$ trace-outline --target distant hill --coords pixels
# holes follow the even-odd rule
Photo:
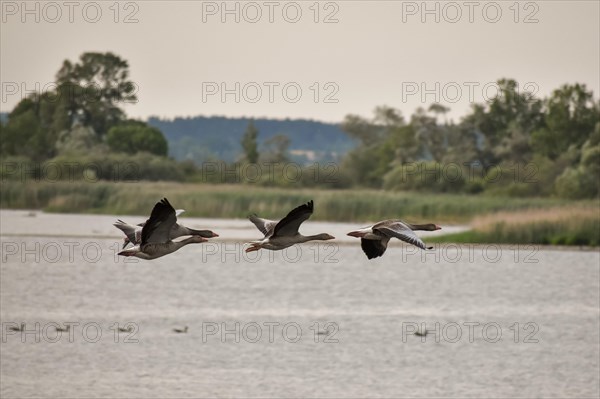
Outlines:
[[[355,141],[347,136],[336,124],[300,119],[286,119],[282,120],[258,118],[231,118],[216,116],[198,116],[187,118],[163,119],[156,117],[151,117],[146,121],[151,125],[160,129],[169,143],[169,155],[178,160],[191,160],[199,164],[206,161],[223,160],[230,162],[238,160],[242,153],[240,141],[246,129],[248,122],[252,119],[258,131],[259,151],[266,140],[278,134],[285,134],[290,138],[289,157],[295,162],[303,164],[309,164],[313,162],[320,162],[339,161],[342,156],[357,145]],[[6,123],[8,119],[8,112],[0,112],[0,121]]]
[[[188,159],[200,163],[213,160],[224,160],[230,162],[238,160],[242,153],[240,141],[251,118],[237,118],[196,116],[188,118],[162,119],[155,117],[150,117],[147,122],[162,131],[169,143],[169,155],[178,160]],[[266,140],[278,134],[286,134],[290,139],[290,157],[294,162],[303,163],[337,161],[348,151],[355,147],[356,143],[343,132],[338,125],[310,120],[299,119],[295,120],[289,119],[282,120],[257,118],[253,120],[255,126],[258,130],[259,151]]]

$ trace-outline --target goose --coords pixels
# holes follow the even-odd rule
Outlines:
[[[249,220],[264,234],[264,239],[250,242],[251,246],[244,251],[248,252],[257,251],[261,249],[276,250],[282,250],[295,244],[302,243],[314,240],[320,240],[322,241],[336,238],[326,233],[308,236],[304,236],[298,232],[300,225],[312,215],[314,207],[312,200],[307,203],[299,206],[288,213],[289,214],[278,222],[260,218],[255,214],[248,216]]]
[[[141,237],[142,229],[146,222],[140,223],[134,226],[127,223],[119,219],[113,225],[125,233],[124,242],[122,249],[126,248],[128,244],[138,245],[141,241]],[[211,238],[218,237],[218,235],[210,230],[198,230],[189,228],[177,223],[175,223],[172,228],[170,234],[170,240],[183,236],[190,235],[197,235],[206,238]],[[177,217],[185,211],[182,209],[175,210],[175,216]]]
[[[176,328],[173,329],[173,332],[178,333],[187,333],[188,331],[188,326],[185,326],[184,329],[180,329]]]
[[[133,326],[129,325],[129,326],[125,328],[126,327],[120,327],[118,328],[118,332],[125,332],[129,333],[134,331]]]
[[[423,331],[419,330],[418,330],[415,332],[414,333],[415,336],[423,337],[427,336],[428,333],[434,330],[427,330],[427,329]]]
[[[10,331],[16,331],[21,332],[25,330],[25,323],[22,322],[20,326],[20,327],[11,326],[7,329]]]
[[[317,331],[317,335],[328,335],[334,332],[335,331],[335,327],[331,326],[333,325],[328,325],[326,329],[325,330],[321,330]]]
[[[410,224],[397,219],[381,221],[373,225],[348,233],[348,236],[361,238],[361,247],[369,259],[371,259],[382,256],[386,250],[390,238],[394,237],[423,249],[431,249],[434,247],[426,247],[423,242],[413,231],[417,230],[422,231],[434,231],[442,228],[435,224]]]
[[[71,325],[67,325],[67,326],[63,328],[64,327],[57,326],[59,327],[55,327],[55,330],[58,332],[69,332],[70,330]]]
[[[165,197],[154,206],[150,217],[146,222],[142,229],[140,244],[117,253],[123,256],[132,256],[147,260],[155,259],[176,251],[186,245],[193,243],[199,243],[207,241],[205,238],[195,235],[181,241],[173,242],[169,236],[176,222],[175,210]]]

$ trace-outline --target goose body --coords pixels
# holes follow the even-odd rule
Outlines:
[[[281,250],[296,244],[302,243],[314,240],[321,240],[321,241],[334,239],[335,237],[325,233],[309,236],[305,236],[299,233],[299,226],[312,215],[314,208],[313,200],[307,203],[297,207],[288,213],[288,215],[279,221],[274,221],[260,218],[256,215],[249,215],[249,219],[264,235],[264,239],[250,242],[251,246],[245,250],[248,252],[256,251],[261,249],[276,250]]]
[[[126,236],[124,239],[123,250],[128,244],[139,245],[141,242],[142,230],[146,222],[133,225],[127,223],[119,219],[113,225],[121,230]],[[218,237],[218,235],[210,230],[197,230],[186,227],[176,222],[173,226],[169,234],[169,238],[172,240],[179,237],[189,235],[197,235],[204,238],[209,238]],[[175,211],[175,217],[177,217],[185,211],[180,209]]]
[[[385,253],[390,238],[397,238],[405,242],[413,245],[421,249],[430,249],[433,247],[426,247],[424,243],[414,232],[415,230],[428,231],[432,231],[442,229],[438,225],[432,224],[410,224],[397,219],[391,219],[378,222],[373,225],[348,233],[349,236],[361,238],[361,246],[369,260],[381,256]]]
[[[200,243],[208,240],[198,235],[194,235],[184,240],[173,242],[170,235],[174,225],[176,224],[176,215],[175,210],[165,197],[156,204],[152,211],[151,215],[142,228],[140,244],[119,252],[119,255],[126,256],[132,256],[147,260],[155,259],[174,252],[186,245],[193,243]]]

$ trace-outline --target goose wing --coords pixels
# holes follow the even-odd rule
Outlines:
[[[387,221],[385,222],[379,223],[373,226],[373,230],[381,233],[389,237],[394,237],[399,239],[405,242],[416,246],[422,249],[430,249],[433,247],[426,247],[424,243],[407,225],[400,221]]]
[[[389,238],[385,237],[380,240],[361,239],[361,247],[366,255],[367,255],[368,259],[372,259],[383,255],[387,248],[387,245],[389,241]]]
[[[175,216],[178,217],[180,217],[178,216],[186,211],[182,209],[177,209],[179,210],[175,210]],[[138,223],[137,226],[142,227],[147,223],[145,222],[140,222],[142,223]]]
[[[119,229],[126,235],[130,242],[135,242],[137,241],[136,236],[136,226],[134,226],[130,225],[119,219],[113,225]]]
[[[314,207],[313,201],[312,200],[307,203],[297,207],[288,213],[288,215],[278,222],[275,227],[273,232],[273,236],[277,235],[282,236],[293,236],[297,234],[299,229],[300,225],[312,215]]]
[[[253,214],[248,216],[248,218],[265,236],[270,235],[273,231],[278,222],[260,218],[255,214]]]
[[[150,217],[146,222],[142,230],[142,246],[148,243],[165,243],[170,241],[170,233],[172,228],[176,222],[175,210],[171,205],[166,198],[164,198],[156,204],[153,209]]]

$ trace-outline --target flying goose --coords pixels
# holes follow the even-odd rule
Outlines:
[[[21,332],[25,330],[25,324],[23,321],[20,326],[20,327],[11,326],[7,329],[10,331],[17,331]]]
[[[169,236],[176,222],[176,217],[175,210],[165,197],[154,206],[150,217],[146,222],[142,229],[140,244],[117,253],[123,256],[134,256],[143,259],[149,260],[158,258],[176,251],[186,245],[193,243],[199,243],[207,241],[205,238],[195,235],[181,241],[173,242]]]
[[[297,207],[288,213],[289,214],[278,222],[260,218],[254,214],[248,217],[251,222],[264,234],[264,239],[250,242],[251,246],[245,250],[248,252],[257,251],[261,249],[276,250],[282,250],[295,244],[302,243],[314,240],[330,240],[336,238],[326,233],[308,236],[304,236],[298,231],[301,224],[311,216],[314,208],[312,200],[307,203]]]
[[[142,229],[146,222],[140,223],[134,226],[127,223],[119,219],[113,225],[125,233],[124,242],[122,249],[125,249],[129,243],[136,245],[141,244],[141,237]],[[183,236],[190,235],[197,235],[204,238],[209,238],[218,237],[218,235],[210,230],[198,230],[189,228],[177,223],[175,223],[172,228],[170,234],[170,240]],[[175,216],[177,217],[184,212],[183,208],[175,211]]]
[[[317,335],[328,335],[334,332],[335,332],[335,328],[333,325],[329,324],[325,330],[319,330],[317,331]]]
[[[422,240],[413,232],[414,230],[427,231],[432,231],[442,229],[438,225],[432,224],[409,224],[397,219],[381,221],[373,225],[348,233],[349,236],[361,238],[361,246],[366,255],[370,259],[382,256],[386,250],[390,238],[394,237],[423,249],[431,249],[434,247],[426,247]]]
[[[184,329],[175,328],[174,327],[173,332],[178,333],[187,333],[188,331],[188,326],[185,326]]]
[[[128,327],[120,327],[118,328],[118,332],[126,332],[128,333],[133,332],[134,328],[132,327],[134,326],[128,325]]]
[[[61,326],[55,327],[56,332],[57,331],[58,332],[69,332],[70,330],[71,325],[67,325],[66,327],[59,327]]]
[[[427,329],[423,331],[419,330],[415,331],[414,334],[416,336],[423,337],[427,336],[429,332],[433,331],[435,330],[427,330]]]

